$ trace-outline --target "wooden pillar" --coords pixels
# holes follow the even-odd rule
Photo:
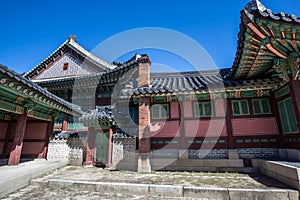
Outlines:
[[[62,125],[62,131],[67,131],[68,130],[68,126],[69,116],[66,114],[64,114],[64,119]]]
[[[6,158],[6,156],[9,152],[9,140],[12,134],[13,134],[12,123],[13,122],[8,122],[7,121],[8,125],[5,138],[5,142],[4,144],[1,158],[4,159]]]
[[[114,127],[111,127],[109,130],[109,142],[108,146],[109,144],[108,149],[108,160],[107,167],[110,167],[108,168],[112,167],[112,157],[113,143],[113,139]]]
[[[234,149],[235,147],[235,145],[233,135],[232,122],[231,120],[233,115],[232,112],[231,105],[231,101],[229,98],[225,100],[227,100],[226,107],[227,105],[226,114],[226,125],[228,137],[228,149]]]
[[[94,152],[95,146],[96,132],[94,128],[88,128],[87,136],[86,149],[86,159],[85,166],[92,166],[94,163]]]
[[[293,100],[294,110],[296,116],[298,128],[299,133],[300,131],[300,96],[298,92],[300,91],[300,80],[291,80],[289,84],[290,86],[291,95]]]
[[[27,118],[27,113],[25,109],[24,114],[18,116],[15,133],[13,141],[12,150],[10,153],[8,164],[9,165],[18,165],[20,161],[22,151],[24,135],[25,134]]]
[[[139,121],[138,129],[139,141],[139,151],[138,168],[138,172],[151,172],[150,157],[151,144],[150,129],[150,101],[151,103],[150,97],[144,96],[143,97],[139,97],[139,110],[138,108],[139,114],[138,113]],[[138,59],[138,86],[139,88],[144,87],[149,87],[150,83],[150,66],[151,62],[148,56],[144,55]]]
[[[47,159],[48,148],[49,144],[50,136],[53,131],[54,125],[54,119],[53,117],[51,122],[48,122],[48,123],[45,136],[44,148],[42,152],[39,154],[38,158],[43,158]]]

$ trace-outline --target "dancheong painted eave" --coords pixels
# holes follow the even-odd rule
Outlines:
[[[279,63],[292,63],[295,57],[299,57],[300,53],[300,19],[295,14],[290,15],[282,12],[274,14],[271,10],[266,8],[262,3],[257,0],[254,0],[249,3],[246,6],[241,12],[241,21],[237,52],[236,53],[236,57],[232,69],[233,69],[232,78],[237,79],[250,79],[259,76],[278,76],[284,79],[287,79],[286,75],[282,74],[282,72],[277,70],[276,66]]]
[[[80,116],[84,113],[79,106],[75,105],[56,96],[51,93],[45,89],[36,84],[5,66],[0,64],[0,87],[1,91],[6,92],[6,95],[10,94],[17,97],[16,102],[17,102],[21,99],[20,103],[23,103],[27,101],[31,102],[36,105],[29,105],[34,108],[34,107],[38,105],[54,110],[68,114],[76,116]],[[1,96],[0,99],[7,99],[9,96]]]

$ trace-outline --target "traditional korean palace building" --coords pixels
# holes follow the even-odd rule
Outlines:
[[[300,149],[300,97],[298,93],[300,89],[299,73],[300,65],[300,19],[295,16],[282,13],[275,14],[256,0],[252,0],[241,12],[241,21],[236,56],[232,68],[219,70],[175,73],[150,73],[151,60],[148,55],[136,55],[125,63],[109,63],[95,56],[77,43],[73,35],[47,58],[23,76],[54,94],[81,107],[88,113],[79,118],[76,115],[70,118],[68,111],[55,122],[55,131],[71,132],[75,131],[87,134],[86,165],[101,165],[112,166],[118,169],[129,169],[143,171],[162,169],[191,170],[238,170],[251,164],[251,159],[262,158],[275,159],[284,158],[288,149]],[[6,79],[1,84],[9,84]],[[15,98],[17,102],[22,101]]]
[[[23,158],[47,158],[47,152],[50,134],[52,133],[55,120],[59,117],[60,113],[64,113],[71,116],[80,116],[85,113],[77,106],[58,97],[24,77],[17,73],[0,64],[0,159],[4,160],[4,164],[13,165],[19,164],[20,160]]]

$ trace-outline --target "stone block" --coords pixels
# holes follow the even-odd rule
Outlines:
[[[288,161],[299,162],[300,160],[300,151],[295,149],[289,149],[285,150],[287,151],[287,159]]]
[[[230,200],[228,190],[224,188],[211,188],[193,187],[184,187],[183,192],[183,196],[186,198],[212,199],[221,200]]]
[[[227,153],[228,155],[228,159],[233,160],[238,160],[239,158],[238,150],[236,149],[229,149]]]
[[[183,195],[183,187],[181,186],[162,185],[150,185],[149,188],[149,195],[156,195],[178,197],[182,197]]]
[[[142,153],[139,155],[138,164],[138,170],[136,171],[141,172],[151,172],[151,167],[150,163],[149,154],[147,153]]]
[[[230,200],[245,200],[254,199],[273,200],[279,200],[277,199],[284,200],[289,200],[289,194],[287,190],[273,190],[255,189],[228,189],[229,193]]]
[[[189,155],[187,150],[179,150],[179,158],[182,159],[188,159],[188,157]]]
[[[299,200],[300,199],[299,194],[299,192],[298,191],[288,190],[289,195],[289,199],[292,200]]]
[[[95,186],[95,191],[101,192],[105,192],[109,191],[114,192],[119,192],[127,194],[148,194],[149,190],[149,185],[143,184],[136,184],[118,183],[97,183]]]

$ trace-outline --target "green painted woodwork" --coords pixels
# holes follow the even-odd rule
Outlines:
[[[30,117],[37,119],[45,120],[48,121],[52,121],[52,116],[50,115],[48,115],[44,113],[36,111],[30,110],[27,111],[27,116]]]
[[[275,96],[277,99],[281,97],[290,93],[290,89],[288,85],[285,86],[281,88],[275,92]]]
[[[197,117],[212,117],[213,115],[213,110],[212,103],[210,102],[194,102],[194,116]]]
[[[154,102],[157,103],[162,102],[166,102],[166,97],[164,96],[155,96],[154,98]]]
[[[288,98],[278,102],[278,108],[280,116],[281,123],[284,135],[285,134],[296,134],[299,132],[298,129],[296,116],[294,110],[293,101],[292,103],[292,98]]]
[[[232,111],[234,116],[248,115],[250,114],[249,112],[249,108],[248,101],[246,100],[234,100],[231,102],[232,106]]]
[[[42,108],[53,109],[58,110],[61,112],[67,113],[71,115],[73,115],[72,111],[60,105],[54,101],[46,97],[33,89],[19,83],[9,77],[2,75],[0,75],[0,95],[2,100],[10,101],[10,102],[18,104],[24,107],[29,107],[31,110],[32,104],[34,104],[39,105],[41,109]]]
[[[210,98],[210,94],[208,93],[204,93],[202,94],[196,94],[196,100],[209,100]]]
[[[1,99],[0,100],[0,110],[1,110],[13,113],[19,114],[23,114],[24,112],[24,107],[19,106],[9,102],[5,101]]]
[[[169,104],[153,104],[151,107],[151,113],[152,119],[165,119],[169,118]]]
[[[269,101],[268,99],[253,99],[252,102],[253,113],[256,114],[271,114],[270,106]]]
[[[244,98],[248,98],[255,97],[256,94],[254,93],[257,91],[251,90],[247,91],[242,91],[242,97]]]

